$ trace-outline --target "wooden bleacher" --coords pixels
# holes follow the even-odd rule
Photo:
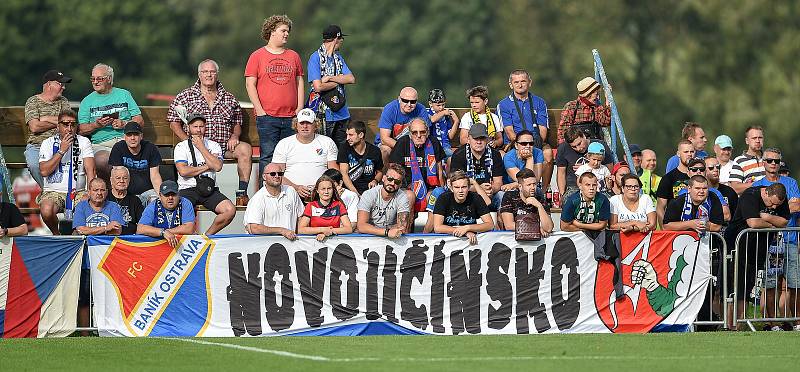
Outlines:
[[[172,157],[172,149],[179,141],[173,133],[166,119],[168,106],[141,106],[144,120],[143,130],[145,139],[156,144],[162,153],[163,165],[170,166],[174,164]],[[7,157],[11,153],[17,152],[21,154],[24,150],[29,133],[29,129],[24,120],[24,106],[0,107],[0,142]],[[374,138],[382,107],[350,107],[351,120],[361,120],[367,124],[368,132],[366,138],[370,141]],[[241,141],[250,143],[254,148],[258,148],[259,144],[253,109],[244,109],[245,113]],[[554,150],[557,143],[555,130],[561,110],[557,109],[548,110],[551,128],[548,134],[548,142]],[[7,161],[6,164],[9,169],[23,169],[27,167],[24,159],[20,161]],[[470,109],[464,108],[455,108],[459,118]],[[23,213],[38,213],[38,208],[24,208]],[[458,144],[458,137],[453,142],[454,146]],[[258,157],[253,157],[254,162],[258,161]],[[234,163],[231,159],[225,163]]]

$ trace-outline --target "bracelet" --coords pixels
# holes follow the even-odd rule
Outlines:
[[[66,151],[58,150],[57,153],[63,156],[66,154]]]
[[[385,229],[385,235],[387,238],[390,230],[390,229],[391,228],[387,227]]]

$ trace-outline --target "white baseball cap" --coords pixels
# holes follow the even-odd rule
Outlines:
[[[312,109],[306,108],[304,109],[303,109],[297,113],[297,121],[300,122],[312,123],[315,122],[317,117],[315,112]]]

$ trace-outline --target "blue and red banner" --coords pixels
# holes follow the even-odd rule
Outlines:
[[[83,241],[83,237],[57,237],[21,237],[0,239],[0,338],[27,337],[53,337],[66,336],[75,331]]]

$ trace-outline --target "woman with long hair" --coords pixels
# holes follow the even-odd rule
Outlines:
[[[306,205],[304,212],[298,222],[298,232],[301,234],[316,234],[317,241],[322,241],[329,236],[336,234],[347,234],[352,233],[353,229],[352,225],[347,213],[347,209],[338,194],[336,187],[332,178],[323,175],[316,182],[312,195],[312,201]]]

